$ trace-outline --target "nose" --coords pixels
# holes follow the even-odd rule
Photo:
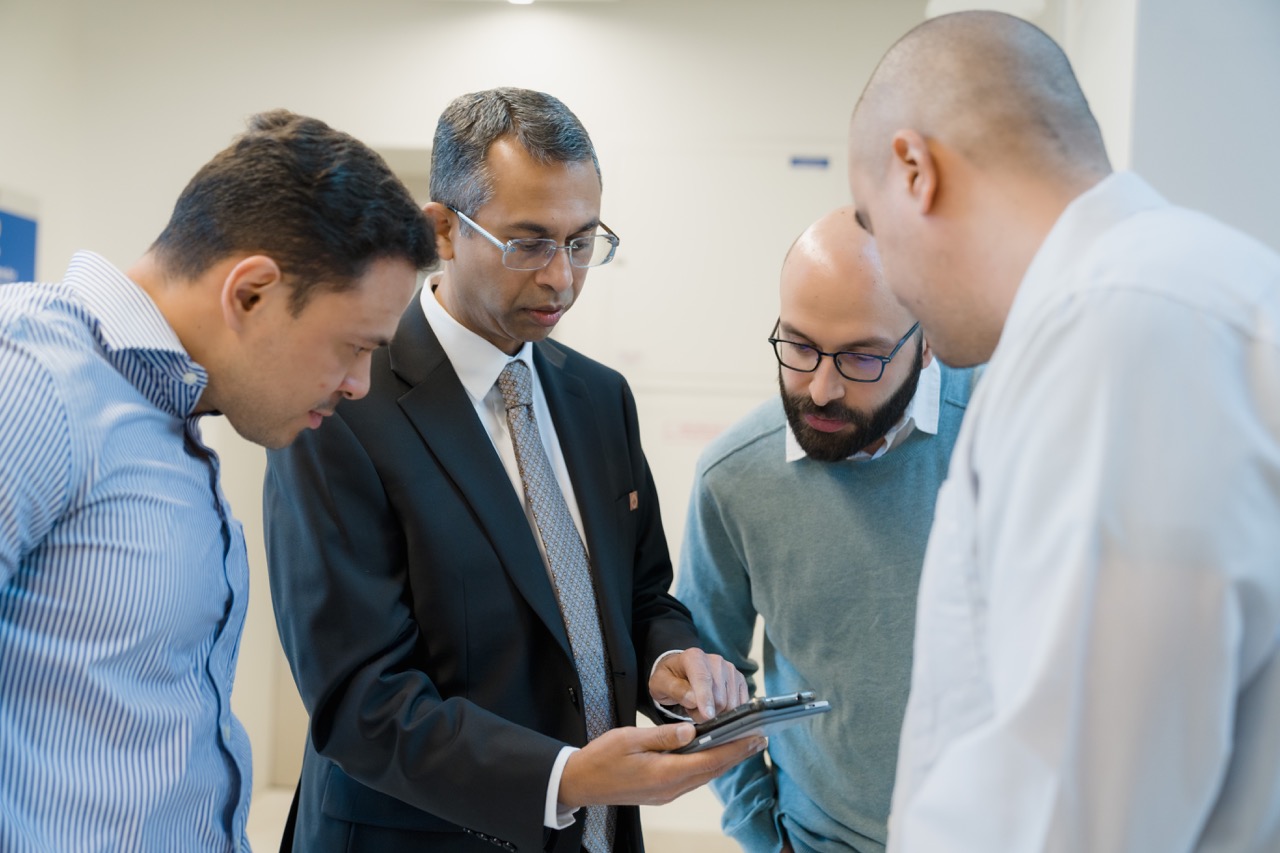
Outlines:
[[[817,368],[813,373],[809,386],[809,394],[815,405],[824,406],[833,401],[842,399],[845,392],[845,380],[836,369],[833,360],[829,357],[822,357]]]
[[[339,386],[339,392],[345,399],[358,400],[367,395],[370,387],[371,353],[366,352],[358,357]]]
[[[562,293],[571,288],[573,284],[574,269],[569,262],[568,249],[563,247],[555,251],[549,264],[538,272],[537,280],[539,284],[550,287],[558,293]]]

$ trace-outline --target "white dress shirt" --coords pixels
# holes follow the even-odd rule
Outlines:
[[[505,404],[496,382],[506,363],[519,359],[528,366],[532,380],[532,403],[540,437],[585,550],[587,546],[579,509],[543,389],[532,359],[532,343],[526,342],[514,356],[509,356],[491,343],[460,324],[447,312],[434,295],[436,275],[422,288],[420,301],[427,320],[471,401],[505,468],[522,505],[550,578],[550,567],[531,507],[524,492],[514,445],[507,422]],[[575,748],[566,745],[557,757],[549,781],[543,824],[551,828],[562,829],[573,824],[572,812],[558,808],[558,791],[565,764]]]
[[[1280,258],[1263,246],[1201,215],[1171,206],[1134,174],[1109,177],[1070,205],[1053,228],[1022,281],[1000,340],[970,406],[939,498],[919,594],[912,689],[902,735],[889,838],[897,853],[1280,851]]]

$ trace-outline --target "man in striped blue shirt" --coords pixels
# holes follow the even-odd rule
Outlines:
[[[368,389],[370,351],[389,339],[415,287],[417,272],[435,262],[435,248],[420,210],[375,152],[317,120],[278,111],[253,117],[248,131],[201,169],[180,197],[168,226],[142,259],[124,272],[92,253],[77,253],[61,283],[0,286],[0,851],[224,851],[244,849],[251,776],[248,740],[229,705],[248,588],[245,541],[218,484],[218,459],[200,439],[199,419],[221,412],[244,437],[271,448],[285,445],[304,428],[316,428],[341,399],[362,397]]]

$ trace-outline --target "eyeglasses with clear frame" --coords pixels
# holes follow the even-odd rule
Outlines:
[[[821,351],[812,345],[776,338],[780,328],[780,320],[775,323],[773,335],[768,340],[773,347],[779,365],[800,372],[811,373],[817,370],[824,356],[831,358],[839,374],[846,379],[854,382],[873,383],[880,380],[886,367],[904,345],[919,328],[918,322],[911,327],[887,356],[845,351],[830,353]]]
[[[609,263],[614,256],[621,239],[603,223],[598,224],[606,233],[573,238],[563,245],[558,245],[554,240],[547,238],[522,238],[509,240],[504,243],[456,208],[449,207],[451,211],[495,246],[501,250],[503,267],[518,271],[530,271],[541,270],[550,264],[557,251],[566,250],[570,265],[580,268],[596,267]]]

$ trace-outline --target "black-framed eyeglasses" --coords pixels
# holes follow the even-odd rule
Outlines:
[[[831,358],[837,370],[845,379],[856,382],[873,383],[880,380],[886,367],[898,352],[917,330],[919,326],[918,321],[907,332],[887,356],[845,351],[830,353],[821,351],[811,345],[782,339],[772,336],[768,339],[772,346],[779,364],[791,370],[810,373],[817,370],[824,356]],[[777,334],[780,327],[780,319],[775,325],[773,335]]]
[[[580,268],[596,267],[609,263],[614,256],[621,239],[603,223],[598,224],[606,233],[573,238],[563,245],[558,245],[554,240],[547,238],[524,238],[508,240],[504,243],[456,208],[450,207],[462,220],[502,251],[502,262],[505,268],[520,271],[531,271],[543,269],[550,264],[557,251],[566,250],[570,265]]]

